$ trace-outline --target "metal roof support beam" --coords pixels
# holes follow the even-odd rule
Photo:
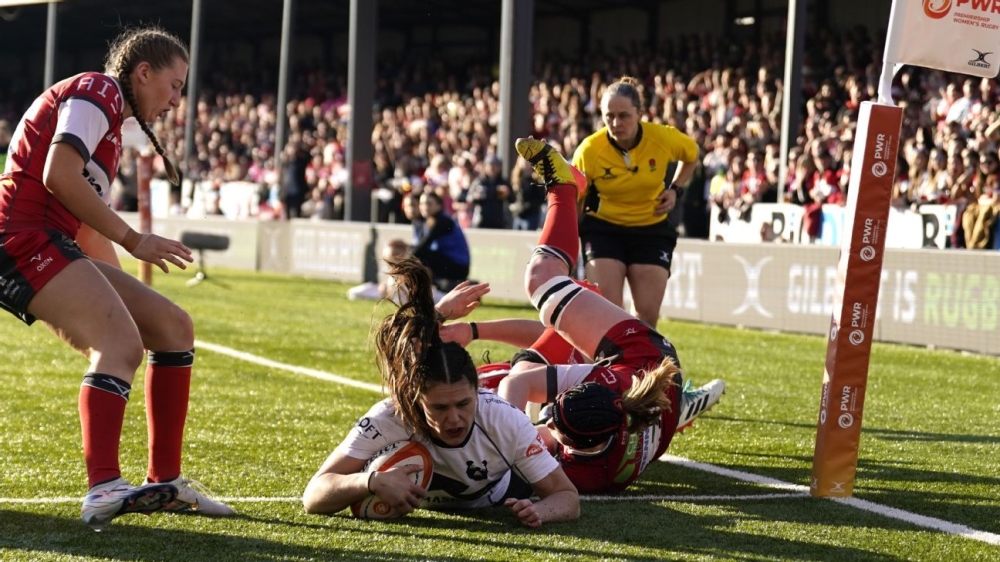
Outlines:
[[[532,77],[533,29],[535,10],[535,0],[503,0],[501,16],[500,85],[500,105],[502,113],[499,125],[497,154],[501,161],[505,174],[508,178],[517,156],[512,147],[517,137],[527,135],[530,131],[530,112],[528,96],[530,90]]]
[[[200,59],[202,28],[202,0],[192,0],[191,33],[189,48],[189,66],[187,86],[187,111],[185,127],[184,148],[183,160],[181,168],[190,181],[196,180],[191,174],[193,159],[197,157],[194,148],[194,133],[197,117],[198,95],[198,79],[200,68]]]
[[[293,25],[295,10],[294,4],[296,0],[284,0],[282,20],[279,61],[279,70],[276,112],[276,128],[273,153],[275,166],[281,171],[283,154],[285,146],[287,122],[288,121],[287,110],[290,67],[292,55],[292,43]],[[284,173],[278,173],[279,183],[283,185],[284,179]]]
[[[57,25],[57,4],[54,2],[49,2],[47,8],[47,18],[44,71],[44,87],[46,89],[55,83],[55,69],[56,47]]]
[[[802,95],[802,56],[805,40],[806,14],[806,0],[789,0],[786,37],[785,64],[783,83],[781,137],[779,167],[778,201],[783,203],[789,166],[788,155],[790,148],[796,144],[801,121]]]
[[[373,109],[374,91],[376,79],[376,56],[378,25],[378,0],[351,0],[350,8],[348,72],[348,101],[350,108],[348,131],[346,161],[348,168],[347,184],[345,188],[345,220],[362,221],[371,220],[372,213],[373,165],[374,148],[371,139],[374,124]]]

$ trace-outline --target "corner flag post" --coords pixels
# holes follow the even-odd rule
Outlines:
[[[810,494],[822,497],[850,497],[853,493],[861,431],[861,426],[891,197],[902,122],[902,110],[893,104],[891,88],[893,76],[904,63],[990,78],[996,76],[1000,52],[1000,7],[997,3],[973,0],[893,0],[877,103],[863,102],[859,116],[854,157],[862,160],[852,165],[845,219],[846,229],[842,242],[833,312],[830,328],[822,391]]]

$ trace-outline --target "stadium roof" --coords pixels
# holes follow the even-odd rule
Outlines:
[[[191,24],[192,0],[176,1],[167,0],[156,3],[114,0],[64,0],[58,4],[59,24],[59,40],[60,44],[86,47],[106,44],[107,33],[93,33],[93,29],[118,28],[123,24],[156,23],[183,35]],[[417,26],[444,26],[452,24],[494,26],[499,22],[502,0],[379,0],[379,27],[403,30]],[[283,0],[260,0],[251,3],[244,0],[202,0],[204,32],[213,40],[246,39],[255,35],[263,39],[280,35]],[[296,17],[295,28],[299,33],[316,34],[347,31],[351,7],[349,0],[295,0]],[[536,0],[536,13],[540,16],[566,15],[570,17],[585,16],[594,11],[627,7],[648,8],[657,2],[651,0]],[[6,40],[20,38],[30,43],[40,36],[44,38],[47,8],[43,6],[24,6],[17,8],[3,8],[3,20],[14,25],[0,25]]]

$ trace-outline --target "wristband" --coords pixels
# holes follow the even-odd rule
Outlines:
[[[131,254],[141,241],[141,234],[131,228],[128,228],[120,243],[125,250]]]
[[[371,484],[373,476],[376,474],[377,470],[373,470],[369,473],[366,486],[368,491],[370,495],[375,495],[374,491],[371,488]]]
[[[479,338],[479,333],[478,328],[475,322],[470,322],[469,325],[470,325],[472,337],[470,338],[473,340],[478,340]]]
[[[671,183],[668,189],[676,192],[678,200],[683,196],[685,189],[684,187],[679,185],[675,183]]]

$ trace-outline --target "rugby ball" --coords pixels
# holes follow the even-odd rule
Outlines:
[[[363,469],[364,473],[383,472],[396,467],[419,466],[420,470],[409,475],[413,483],[425,489],[429,487],[433,471],[433,461],[427,449],[417,441],[400,441],[387,446],[374,455],[366,464]],[[352,514],[357,518],[370,519],[389,519],[403,516],[376,495],[370,495],[351,505]]]

